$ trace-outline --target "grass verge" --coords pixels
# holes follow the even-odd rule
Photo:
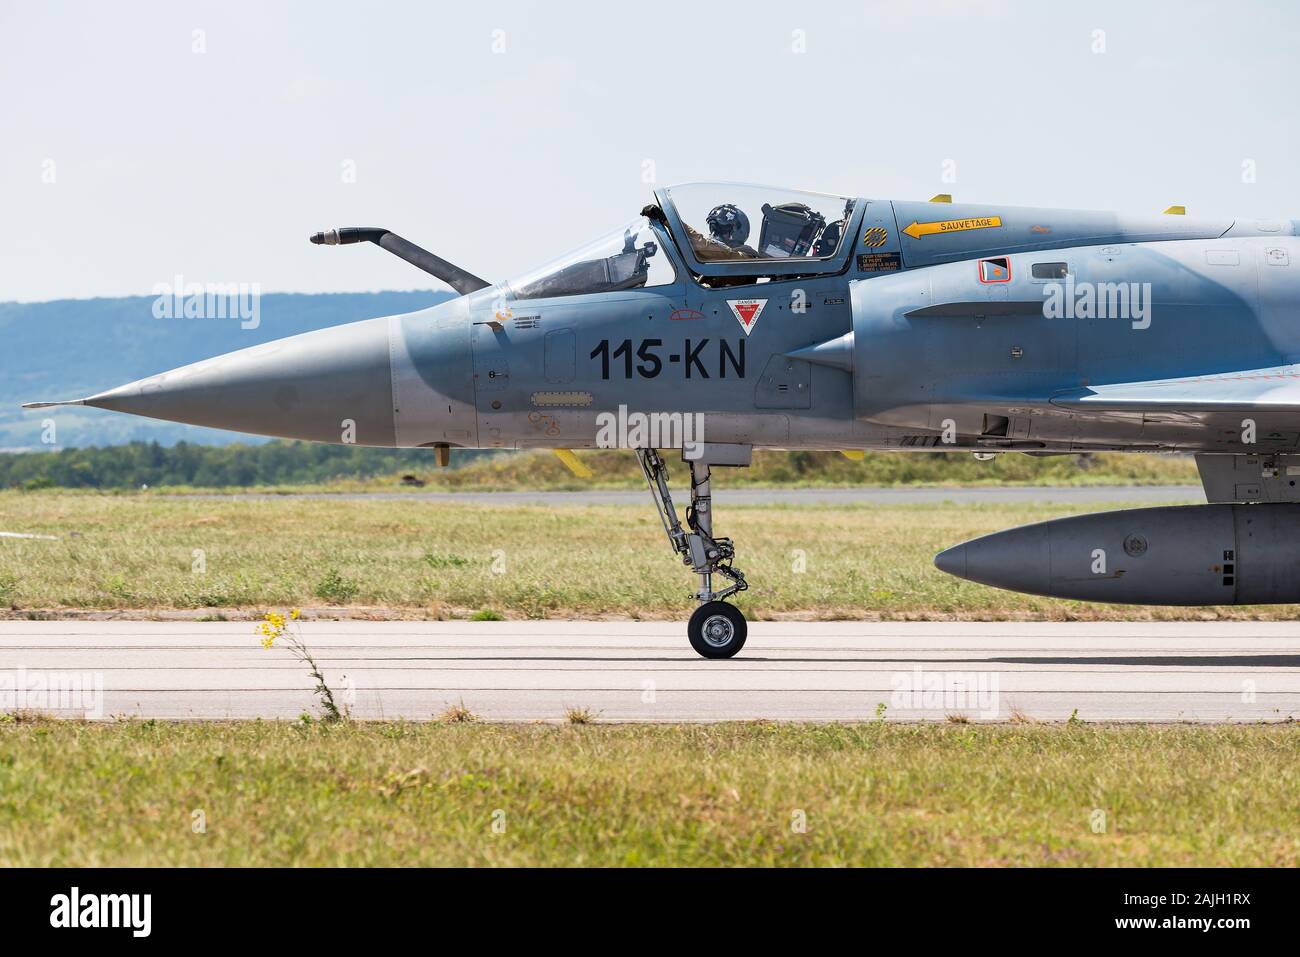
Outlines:
[[[60,536],[57,541],[0,538],[0,607],[17,616],[114,611],[137,615],[180,609],[214,617],[269,608],[303,607],[312,614],[475,619],[570,617],[683,618],[694,606],[686,594],[695,583],[670,550],[648,495],[642,506],[557,507],[485,505],[405,500],[329,500],[292,497],[251,500],[0,492],[0,529]],[[738,562],[753,586],[736,601],[750,618],[1023,619],[1116,619],[1295,618],[1297,607],[1152,608],[1090,604],[1010,593],[951,578],[932,568],[932,556],[945,547],[1004,527],[1093,510],[1087,505],[759,506],[729,507],[720,499],[716,531],[738,540]]]
[[[469,723],[193,724],[140,721],[111,724],[0,720],[0,865],[975,865],[1294,866],[1300,858],[1294,799],[1300,785],[1300,734],[1295,726],[973,726],[728,724],[705,726],[518,726]]]

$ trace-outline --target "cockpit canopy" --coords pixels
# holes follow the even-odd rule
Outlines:
[[[694,183],[662,189],[661,196],[673,208],[695,258],[702,262],[778,259],[825,259],[835,256],[841,246],[854,206],[853,198],[796,190],[744,184]]]
[[[657,192],[662,210],[646,207],[655,222],[643,215],[628,224],[505,284],[505,294],[514,299],[546,298],[616,292],[670,284],[677,280],[673,259],[662,246],[665,241],[674,242],[692,271],[717,283],[717,275],[730,276],[726,284],[753,282],[760,278],[827,272],[839,267],[831,263],[845,249],[845,237],[855,225],[855,200],[843,196],[745,184],[699,183],[670,187]]]
[[[508,283],[509,290],[516,299],[529,299],[611,292],[668,284],[675,280],[675,268],[660,248],[660,238],[646,217],[639,217],[624,227],[607,234]]]

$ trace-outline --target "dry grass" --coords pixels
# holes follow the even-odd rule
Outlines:
[[[461,700],[457,703],[447,705],[439,716],[439,721],[448,724],[472,723],[477,721],[478,717]]]
[[[976,461],[969,452],[914,452],[868,453],[859,461],[851,461],[837,452],[782,452],[758,450],[749,469],[726,471],[727,485],[800,487],[821,486],[1025,484],[1029,485],[1196,484],[1200,481],[1190,455],[1127,454],[1107,453],[1042,457],[1004,454],[989,462]],[[625,450],[581,450],[576,453],[594,474],[592,480],[579,480],[551,452],[541,450],[482,458],[455,469],[428,469],[417,472],[426,489],[524,489],[643,488],[644,481],[632,454]],[[388,476],[351,483],[347,487],[372,489],[393,487],[394,477]],[[682,469],[677,452],[664,453],[670,468]]]
[[[580,707],[570,706],[565,709],[565,719],[568,724],[575,725],[586,725],[594,723],[597,719],[599,713],[587,707]]]

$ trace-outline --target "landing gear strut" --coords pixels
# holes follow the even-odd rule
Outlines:
[[[699,588],[692,596],[701,603],[689,620],[688,636],[692,646],[701,656],[714,659],[729,658],[741,651],[747,636],[747,624],[742,612],[723,600],[749,586],[742,572],[732,567],[734,547],[730,538],[713,538],[710,482],[711,470],[707,462],[693,461],[689,463],[691,472],[691,502],[687,509],[685,529],[676,514],[668,484],[667,468],[662,458],[655,449],[638,449],[636,453],[670,543],[686,565],[699,575]],[[730,583],[719,590],[714,590],[714,575],[719,575]]]

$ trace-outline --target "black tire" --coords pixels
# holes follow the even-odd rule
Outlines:
[[[689,619],[688,634],[691,645],[698,654],[709,659],[724,659],[733,657],[743,648],[747,635],[747,623],[742,613],[734,606],[722,601],[712,601],[699,606]]]

